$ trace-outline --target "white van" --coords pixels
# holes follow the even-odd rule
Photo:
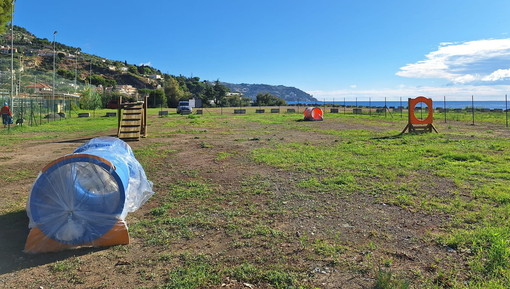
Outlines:
[[[177,113],[180,114],[191,114],[192,112],[192,108],[190,105],[189,101],[179,101],[177,108]]]

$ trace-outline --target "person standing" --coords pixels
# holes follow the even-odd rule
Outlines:
[[[12,124],[12,112],[7,102],[3,104],[5,105],[0,109],[0,112],[2,116],[2,120],[4,127],[5,128],[8,124]]]

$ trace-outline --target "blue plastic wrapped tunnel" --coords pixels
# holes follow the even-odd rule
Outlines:
[[[148,180],[140,163],[136,160],[132,151],[128,144],[119,139],[111,137],[101,137],[93,139],[76,149],[73,153],[53,161],[44,168],[34,183],[27,205],[27,211],[30,221],[29,225],[32,230],[38,228],[27,240],[25,251],[37,252],[42,251],[54,251],[55,244],[61,244],[63,248],[90,244],[95,245],[103,244],[105,238],[114,238],[111,231],[117,231],[119,225],[125,227],[125,218],[128,212],[133,212],[146,202],[153,193],[152,188],[152,183]]]

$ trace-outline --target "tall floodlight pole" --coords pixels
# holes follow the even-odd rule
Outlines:
[[[53,80],[52,99],[53,113],[55,116],[55,97],[56,83],[55,79],[56,71],[56,37],[57,31],[54,31],[53,36]]]
[[[75,57],[75,73],[74,82],[75,94],[77,90],[77,78],[78,62],[78,56],[79,52],[77,50]]]
[[[92,89],[91,83],[92,77],[92,60],[91,58],[89,65],[89,88]]]
[[[10,101],[10,106],[13,111],[14,109],[14,43],[13,38],[14,40],[13,25],[14,1],[16,0],[12,0],[11,3],[11,48],[10,46],[11,54],[11,82]]]

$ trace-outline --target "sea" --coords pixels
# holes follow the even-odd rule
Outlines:
[[[407,101],[404,100],[400,101],[286,101],[290,105],[316,106],[333,105],[355,107],[386,107],[390,108],[395,107],[407,107]],[[510,106],[510,102],[502,101],[434,101],[433,104],[434,108],[446,108],[453,109],[458,108],[462,109],[474,107],[474,108],[493,109],[508,109]],[[416,107],[427,106],[423,103],[419,103]]]

